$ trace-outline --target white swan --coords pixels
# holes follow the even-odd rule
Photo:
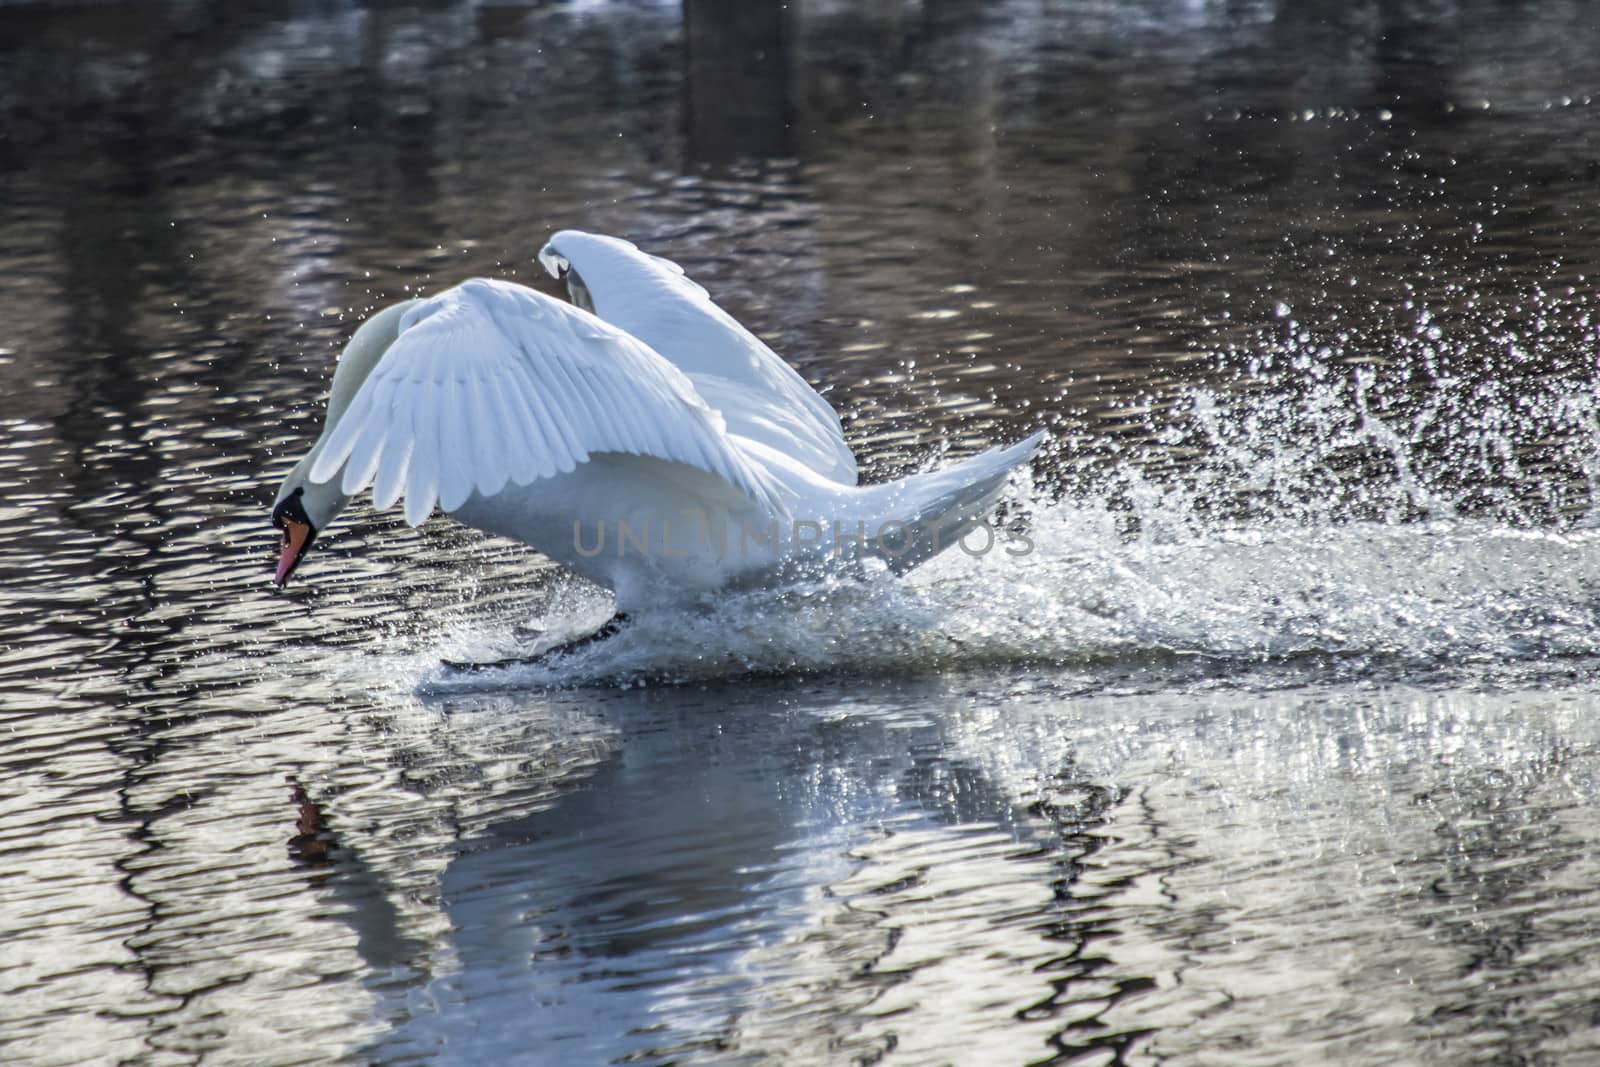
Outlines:
[[[620,612],[638,604],[880,557],[900,573],[953,544],[985,519],[1010,472],[1036,452],[1044,433],[937,470],[878,485],[857,486],[855,464],[834,411],[800,376],[671,264],[616,238],[562,230],[539,253],[544,267],[567,282],[575,306],[506,281],[474,279],[430,298],[406,301],[376,313],[356,331],[338,361],[322,435],[281,484],[272,517],[284,540],[274,582],[285,583],[319,533],[369,484],[375,506],[385,509],[403,498],[406,521],[420,525],[438,507],[464,524],[521,541],[613,592]]]

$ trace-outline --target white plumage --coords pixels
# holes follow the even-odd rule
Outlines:
[[[475,279],[408,308],[399,321],[398,334],[333,429],[308,475],[313,482],[330,482],[342,469],[341,492],[352,497],[373,483],[375,507],[386,508],[404,495],[407,522],[420,525],[438,504],[446,513],[458,510],[473,492],[492,498],[512,483],[523,486],[588,463],[593,452],[634,454],[682,463],[719,476],[770,508],[783,508],[771,480],[734,448],[721,419],[683,373],[635,338],[581,310],[510,282]]]
[[[1010,470],[1033,454],[1043,434],[939,470],[876,486],[857,486],[855,462],[833,410],[797,373],[717,305],[675,265],[614,238],[562,230],[540,252],[541,263],[567,281],[577,307],[513,283],[475,278],[434,297],[399,304],[374,315],[351,339],[335,374],[324,433],[284,482],[273,518],[286,534],[277,580],[284,581],[314,537],[357,494],[371,486],[374,505],[384,509],[403,499],[406,520],[416,526],[438,507],[470,526],[516,538],[615,592],[619,607],[742,583],[773,581],[800,570],[849,564],[876,555],[900,572],[944,549],[987,515]]]
[[[705,403],[724,415],[727,431],[775,448],[832,481],[854,486],[858,478],[855,458],[843,436],[839,417],[824,399],[785,361],[711,300],[705,289],[687,278],[677,263],[640,252],[635,246],[617,238],[569,230],[556,233],[539,256],[551,275],[578,274],[577,295],[598,317],[641,340],[686,374]]]

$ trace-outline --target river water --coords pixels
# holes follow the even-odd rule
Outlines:
[[[1030,0],[767,4],[172,2],[0,5],[0,726],[0,1056],[9,1064],[477,1064],[1600,1063],[1593,985],[1600,972],[1600,684],[1600,397],[1600,18],[1586,0]],[[609,605],[519,547],[354,507],[281,594],[271,588],[273,488],[315,434],[333,355],[372,308],[478,274],[534,281],[542,240],[563,226],[618,233],[673,259],[827,392],[870,479],[885,478],[1048,427],[1052,443],[1004,504],[1030,553],[950,551],[907,579],[809,585],[645,615],[616,638],[544,666],[460,674],[439,661],[514,656],[534,627],[579,632]]]

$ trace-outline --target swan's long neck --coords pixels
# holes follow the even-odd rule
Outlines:
[[[384,309],[366,320],[353,335],[340,356],[332,381],[323,431],[310,451],[291,470],[281,485],[276,500],[281,501],[296,489],[303,490],[303,504],[316,529],[323,530],[351,499],[339,491],[339,476],[319,484],[310,480],[309,473],[331,432],[345,412],[368,376],[398,335],[401,317],[416,301],[410,300]]]

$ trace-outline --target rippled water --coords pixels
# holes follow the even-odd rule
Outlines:
[[[900,2],[688,5],[642,3],[172,3],[0,6],[0,710],[0,1046],[6,1063],[1600,1063],[1591,987],[1600,970],[1595,639],[1600,613],[1600,310],[1600,20],[1582,0]],[[270,590],[272,488],[314,434],[332,355],[370,308],[477,273],[533,280],[542,239],[566,225],[619,233],[676,260],[827,392],[871,477],[886,477],[1047,426],[1054,442],[1005,505],[1031,553],[946,554],[908,579],[804,586],[643,617],[617,638],[546,666],[452,673],[440,658],[491,660],[525,650],[530,626],[578,633],[609,605],[516,547],[356,509],[281,595]]]

